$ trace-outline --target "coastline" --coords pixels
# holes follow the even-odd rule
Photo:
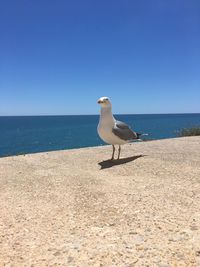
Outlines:
[[[0,158],[0,263],[4,266],[54,266],[147,266],[200,266],[200,218],[199,214],[200,200],[200,137],[183,137],[181,138],[165,139],[127,144],[122,147],[122,159],[113,163],[107,160],[111,157],[111,146],[104,146],[65,150],[13,156]]]
[[[0,117],[0,123],[1,127],[0,136],[0,157],[24,154],[27,154],[50,151],[58,151],[64,149],[70,149],[94,146],[98,146],[102,144],[102,141],[99,137],[97,131],[97,127],[99,120],[99,115],[86,116],[82,115],[80,116],[32,116]],[[125,122],[133,129],[140,133],[149,133],[145,138],[146,139],[158,140],[168,138],[176,138],[179,134],[181,129],[188,128],[199,125],[200,121],[200,114],[139,114],[141,115],[133,114],[119,114],[115,116],[117,120]]]

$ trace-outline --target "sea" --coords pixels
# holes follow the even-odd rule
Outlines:
[[[0,116],[0,157],[23,154],[31,153],[52,151],[59,150],[63,150],[104,145],[104,142],[99,137],[97,133],[97,127],[99,119],[99,115],[66,115],[61,116]],[[140,133],[147,133],[146,140],[152,140],[177,137],[181,129],[188,128],[196,126],[200,126],[200,113],[196,114],[158,114],[124,115],[115,115],[116,119],[127,123],[134,130]]]

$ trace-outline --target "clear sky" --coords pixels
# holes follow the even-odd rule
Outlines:
[[[102,96],[109,96],[112,100],[114,113],[171,113],[200,112],[200,0],[194,0],[84,0],[12,0],[3,0],[0,4],[0,115],[79,114],[97,114],[99,110],[96,100]]]

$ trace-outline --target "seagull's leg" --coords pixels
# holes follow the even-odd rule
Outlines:
[[[113,160],[114,159],[115,147],[116,146],[112,145],[113,149],[112,157],[111,160]]]
[[[119,144],[118,155],[118,160],[120,158],[121,146]]]

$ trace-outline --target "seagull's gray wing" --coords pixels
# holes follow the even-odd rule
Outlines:
[[[138,138],[137,133],[133,132],[128,125],[120,121],[115,121],[115,124],[112,130],[114,134],[118,136],[121,139],[126,141],[136,139]]]

